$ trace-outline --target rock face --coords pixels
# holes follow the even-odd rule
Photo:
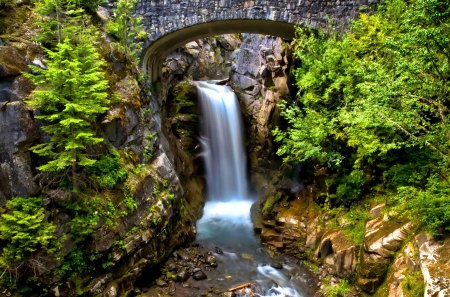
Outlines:
[[[109,201],[117,214],[109,223],[103,216],[87,240],[81,244],[87,255],[94,254],[99,263],[108,263],[108,268],[95,267],[95,272],[84,275],[80,274],[76,280],[58,277],[49,277],[46,270],[37,272],[36,278],[56,296],[73,296],[76,286],[86,294],[100,296],[125,296],[129,294],[138,278],[167,258],[177,246],[193,239],[195,235],[195,222],[200,211],[201,202],[187,200],[202,194],[202,187],[196,185],[197,180],[189,180],[191,187],[185,191],[185,185],[183,171],[177,171],[177,160],[168,141],[162,132],[161,103],[154,94],[144,93],[129,68],[120,61],[119,55],[110,54],[111,48],[106,40],[104,49],[107,62],[112,66],[108,68],[112,93],[118,94],[118,98],[108,113],[95,124],[98,133],[105,136],[105,143],[119,151],[128,170],[128,179],[116,189],[94,193],[103,201]],[[71,234],[73,215],[66,207],[71,201],[70,193],[57,189],[43,189],[36,184],[35,178],[38,173],[35,167],[41,160],[28,149],[32,146],[46,141],[47,137],[39,128],[39,122],[33,117],[38,111],[31,110],[24,102],[33,89],[32,85],[22,74],[32,64],[45,68],[44,64],[36,57],[42,55],[34,44],[25,42],[20,44],[20,48],[2,42],[0,49],[0,207],[4,206],[7,200],[17,196],[42,196],[46,204],[48,218],[57,225],[57,236],[61,237],[62,253],[64,257],[81,248]],[[54,261],[48,268],[56,268],[62,263]],[[19,6],[18,10],[29,13],[30,9]],[[10,32],[12,28],[2,28],[2,32]]]
[[[32,87],[29,81],[22,76],[22,72],[27,71],[27,65],[24,57],[15,47],[9,46],[0,46],[0,206],[4,205],[7,199],[17,196],[30,196],[37,192],[37,186],[33,180],[34,174],[32,171],[30,150],[28,150],[30,146],[39,136],[37,125],[32,118],[32,114],[21,100],[25,98],[30,92]]]
[[[396,252],[400,249],[404,241],[413,234],[414,227],[411,221],[395,218],[391,218],[387,215],[381,215],[369,221],[366,225],[363,249],[360,260],[361,266],[359,273],[358,284],[366,291],[370,293],[374,293],[383,280]]]
[[[233,70],[231,78],[231,85],[236,92],[240,101],[247,128],[247,134],[249,138],[249,156],[251,168],[270,168],[274,166],[267,160],[273,160],[274,153],[270,126],[278,123],[279,115],[277,104],[281,99],[291,96],[289,88],[290,83],[288,78],[292,57],[291,58],[292,50],[289,44],[283,43],[281,39],[276,37],[253,35],[244,34],[242,44],[238,50],[233,53]]]
[[[441,297],[450,295],[450,236],[439,242],[438,242],[430,236],[422,232],[415,237],[415,243],[418,248],[419,261],[425,283],[425,296],[429,296],[432,297],[437,296]]]
[[[383,213],[384,204],[374,205],[370,211],[371,216],[365,227],[363,244],[359,245],[351,240],[342,229],[346,227],[344,221],[324,213],[314,201],[312,191],[306,190],[294,198],[281,198],[272,210],[273,217],[257,222],[255,227],[261,234],[261,240],[268,249],[274,253],[280,253],[289,254],[301,259],[307,258],[309,261],[320,265],[320,273],[319,278],[329,274],[342,278],[354,278],[358,287],[365,292],[379,296],[388,296],[393,297],[408,296],[425,291],[425,296],[447,296],[448,292],[450,275],[448,270],[450,239],[446,238],[438,242],[424,232],[414,237],[415,227],[410,221],[392,215]],[[425,280],[425,290],[423,284]]]

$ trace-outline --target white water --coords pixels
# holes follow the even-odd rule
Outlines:
[[[235,93],[227,86],[216,85],[204,82],[196,82],[199,93],[199,99],[201,104],[203,123],[204,149],[207,178],[208,194],[208,200],[222,201],[239,200],[248,196],[248,189],[246,171],[246,164],[242,133],[242,128],[239,105]]]
[[[246,172],[246,160],[243,143],[242,126],[239,105],[235,94],[229,87],[216,85],[205,82],[196,82],[202,110],[203,130],[202,140],[205,159],[207,187],[207,201],[204,208],[204,213],[197,225],[197,240],[204,245],[219,246],[225,253],[216,255],[220,262],[219,268],[223,271],[223,275],[217,275],[217,280],[222,281],[230,278],[236,284],[247,282],[253,282],[256,286],[256,296],[267,297],[283,296],[301,297],[292,281],[280,270],[275,269],[268,265],[259,264],[270,262],[270,258],[262,251],[254,235],[250,215],[250,208],[254,201],[249,194],[248,178]],[[244,293],[240,296],[251,296]]]

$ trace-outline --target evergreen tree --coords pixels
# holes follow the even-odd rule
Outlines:
[[[139,59],[139,55],[142,48],[142,39],[146,38],[146,33],[143,29],[142,18],[133,16],[134,7],[137,3],[137,0],[118,0],[113,11],[113,19],[107,23],[107,32],[117,38],[118,42],[114,44],[118,50],[124,53],[125,57],[129,62],[138,64]]]
[[[79,30],[84,28],[79,25],[83,23],[85,24],[89,23],[89,19],[85,13],[93,11],[100,5],[106,2],[103,0],[92,0],[88,1],[76,0],[37,0],[35,3],[35,10],[40,17],[37,25],[41,28],[38,38],[38,41],[48,45],[53,45],[57,42],[62,42],[67,37],[83,34]]]
[[[33,68],[36,74],[27,76],[36,84],[37,88],[32,94],[29,103],[34,107],[40,110],[40,115],[36,117],[43,121],[42,129],[51,137],[49,142],[32,147],[32,151],[41,156],[47,157],[50,161],[37,169],[48,172],[58,172],[71,168],[73,188],[77,189],[77,172],[78,168],[92,165],[96,162],[87,153],[88,148],[103,141],[102,137],[97,137],[93,125],[96,121],[98,116],[104,113],[108,108],[108,83],[102,70],[104,62],[94,46],[92,38],[84,36],[75,42],[67,38],[61,43],[57,44],[55,51],[47,50],[49,57],[47,61],[48,69]]]

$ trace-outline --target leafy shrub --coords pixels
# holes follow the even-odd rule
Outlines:
[[[450,161],[450,139],[448,114],[450,81],[450,60],[447,50],[450,46],[450,3],[446,1],[414,0],[387,0],[372,14],[362,14],[352,24],[346,33],[319,31],[302,27],[297,28],[294,55],[301,61],[294,71],[298,92],[296,100],[287,100],[280,105],[285,124],[274,130],[275,140],[281,145],[276,154],[283,156],[285,162],[324,168],[328,200],[336,205],[350,206],[359,200],[371,186],[377,191],[399,190],[395,199],[399,207],[415,218],[435,235],[450,231],[450,182],[448,168]]]
[[[16,5],[16,0],[0,0],[0,8],[3,7],[9,6],[13,6]]]
[[[361,196],[363,192],[363,188],[366,182],[365,179],[364,172],[360,170],[353,170],[350,174],[343,177],[337,187],[336,192],[336,197],[341,204],[347,204],[347,205],[356,200]]]
[[[109,155],[103,156],[98,160],[92,166],[88,167],[87,171],[90,178],[99,188],[104,189],[113,189],[118,183],[123,181],[127,177],[127,173],[126,169],[121,166],[119,153],[115,150]]]
[[[57,248],[55,233],[56,227],[54,224],[47,222],[45,215],[45,211],[42,205],[42,199],[39,197],[31,197],[27,198],[17,197],[7,201],[6,207],[7,212],[1,215],[0,220],[0,238],[2,242],[3,249],[0,258],[0,266],[8,267],[12,264],[24,261],[35,252],[44,250],[48,253],[54,253]]]
[[[346,222],[343,230],[346,236],[350,239],[355,243],[362,246],[364,240],[366,223],[369,219],[370,215],[368,210],[366,206],[355,205],[350,208],[350,210],[344,214],[344,218]]]
[[[428,180],[427,186],[423,189],[410,186],[400,187],[398,189],[398,194],[394,197],[394,201],[397,202],[399,209],[405,211],[412,219],[421,223],[424,228],[434,235],[439,235],[450,231],[450,187],[446,181],[442,181],[438,176],[431,176]]]
[[[331,284],[325,285],[323,291],[324,289],[325,296],[330,297],[343,297],[350,292],[350,287],[348,282],[345,278],[338,283],[333,285]]]

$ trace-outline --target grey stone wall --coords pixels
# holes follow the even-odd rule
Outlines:
[[[378,0],[139,0],[135,13],[143,17],[145,26],[149,34],[149,44],[167,34],[187,27],[209,22],[229,20],[243,20],[247,19],[258,20],[267,20],[295,24],[301,24],[316,27],[326,24],[330,19],[335,20],[338,26],[345,26],[349,20],[355,17],[361,9],[371,4],[381,2]],[[241,32],[246,32],[244,27]]]

